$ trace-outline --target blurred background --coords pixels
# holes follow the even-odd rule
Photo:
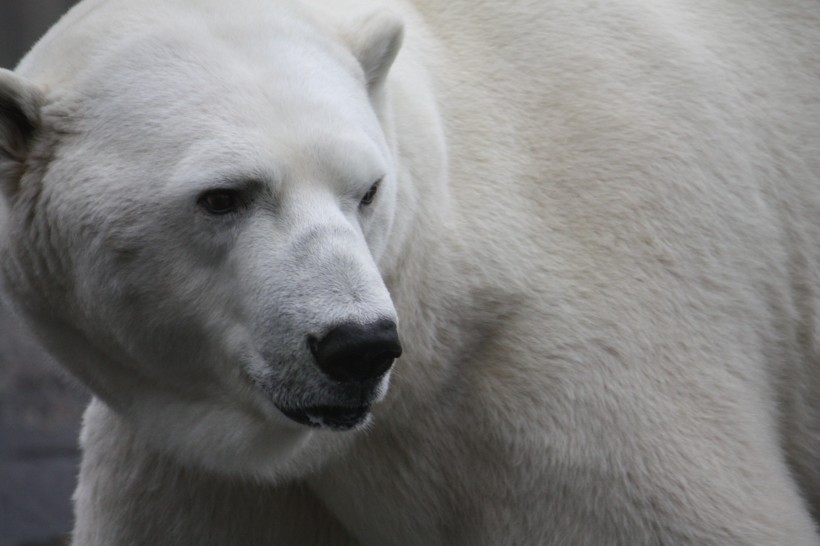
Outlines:
[[[24,54],[49,27],[66,11],[74,4],[77,0],[1,0],[0,5],[0,67],[7,68],[13,68]]]
[[[70,498],[74,488],[79,461],[77,437],[81,415],[89,395],[57,367],[10,313],[0,305],[0,546],[46,546],[66,544],[66,534],[72,527],[72,510]],[[0,0],[0,67],[12,69],[31,46],[75,2],[71,0]]]

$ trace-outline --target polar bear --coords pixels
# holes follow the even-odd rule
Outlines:
[[[820,8],[814,0],[560,2],[531,0],[420,2],[391,0],[84,0],[65,16],[12,71],[0,72],[0,174],[3,294],[59,361],[96,395],[85,416],[74,544],[83,545],[453,544],[820,545],[820,152]]]

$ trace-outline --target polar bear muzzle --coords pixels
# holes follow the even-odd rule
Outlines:
[[[334,327],[321,337],[308,336],[308,346],[316,364],[323,374],[352,395],[345,403],[313,405],[294,407],[276,405],[284,415],[301,424],[314,427],[324,427],[336,430],[347,430],[358,427],[368,419],[374,392],[378,398],[384,389],[379,386],[395,360],[401,355],[402,351],[395,322],[388,319],[382,319],[366,324],[347,322]]]

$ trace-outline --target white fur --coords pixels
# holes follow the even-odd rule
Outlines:
[[[51,351],[98,395],[85,416],[83,466],[77,496],[76,544],[566,544],[819,545],[820,502],[820,373],[818,347],[820,204],[820,10],[814,0],[558,2],[548,1],[404,3],[400,0],[238,0],[85,0],[48,33],[12,74],[0,74],[0,88],[39,129],[22,152],[0,154],[7,217],[3,235],[3,278],[10,301],[38,331]],[[321,403],[340,394],[313,364],[303,338],[344,320],[365,321],[398,316],[404,355],[371,396],[383,400],[366,426],[349,433],[307,428],[288,420],[271,403]],[[227,184],[255,196],[251,204],[231,218],[211,218],[195,207],[197,194]],[[383,177],[374,205],[358,207],[360,196]],[[0,137],[14,140],[20,117],[6,117]]]

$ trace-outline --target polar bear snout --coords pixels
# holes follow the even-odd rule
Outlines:
[[[382,319],[371,323],[363,324],[351,322],[343,323],[333,328],[320,339],[314,336],[308,336],[308,345],[317,365],[325,375],[336,381],[351,382],[364,382],[380,377],[388,371],[397,357],[401,356],[402,350],[395,322],[388,319]]]

